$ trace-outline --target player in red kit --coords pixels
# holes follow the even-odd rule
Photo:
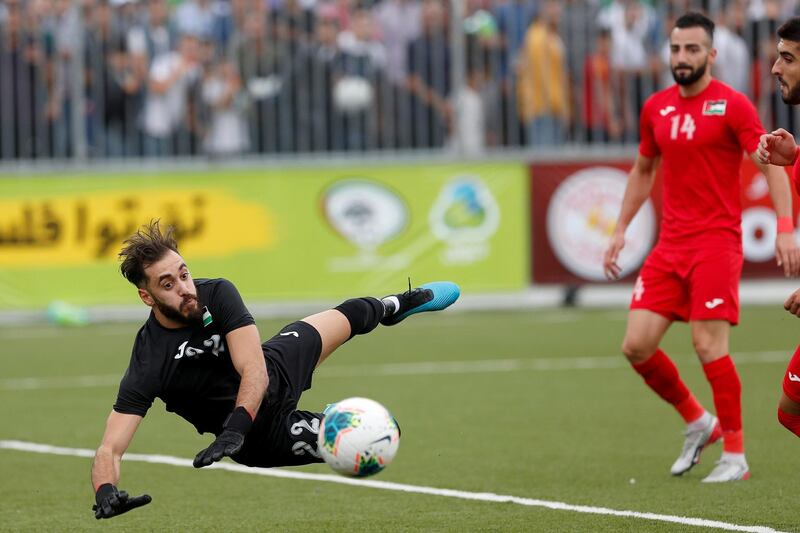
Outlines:
[[[622,351],[650,388],[674,407],[687,424],[683,449],[671,468],[672,475],[682,475],[699,462],[700,451],[722,437],[723,455],[703,482],[724,482],[749,478],[749,467],[745,458],[741,414],[741,383],[728,349],[729,328],[739,322],[738,284],[743,260],[741,237],[740,170],[743,150],[757,162],[756,150],[763,130],[754,107],[746,97],[710,76],[717,51],[712,48],[714,23],[700,13],[688,13],[678,18],[670,35],[670,66],[676,84],[649,97],[641,112],[639,155],[630,173],[617,224],[604,257],[604,269],[608,279],[617,279],[622,271],[616,262],[625,242],[625,230],[651,192],[657,167],[660,163],[663,181],[663,205],[659,240],[642,267],[633,294]],[[705,409],[683,382],[673,361],[658,347],[669,326],[676,320],[690,322],[693,344],[712,390],[716,416]],[[790,187],[785,175],[778,168],[762,166],[778,217],[788,217],[791,211]],[[788,276],[800,269],[800,256],[791,231],[779,233],[776,240],[776,259]]]
[[[793,18],[782,25],[778,30],[778,57],[772,68],[772,73],[779,81],[783,102],[792,105],[800,105],[800,18]],[[800,192],[800,151],[793,136],[783,128],[761,136],[758,153],[761,162],[784,166],[793,166],[793,181],[796,189]],[[779,422],[796,435],[800,436],[800,345],[791,359],[783,379],[783,390],[778,409]],[[795,315],[800,316],[800,289],[789,297],[784,304],[785,309]],[[789,219],[785,224],[790,227],[793,220]]]

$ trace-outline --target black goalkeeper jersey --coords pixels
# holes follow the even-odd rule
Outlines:
[[[209,432],[219,434],[226,416],[234,409],[240,382],[240,376],[233,365],[225,339],[226,333],[255,323],[234,285],[226,279],[195,279],[199,302],[206,310],[203,323],[176,329],[163,328],[152,313],[137,334],[128,368],[121,382],[114,410],[121,413],[145,416],[155,398],[159,398],[166,404],[166,410],[177,414],[193,424],[199,433]]]

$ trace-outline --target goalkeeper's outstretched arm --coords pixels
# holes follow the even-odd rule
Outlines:
[[[112,411],[107,419],[106,426],[101,444],[97,451],[93,462],[91,475],[96,503],[93,507],[96,519],[113,517],[150,502],[150,496],[146,495],[130,498],[126,492],[118,490],[116,486],[120,477],[120,467],[122,456],[130,443],[143,417],[136,415],[124,414]]]

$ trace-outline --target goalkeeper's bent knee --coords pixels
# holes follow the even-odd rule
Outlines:
[[[800,415],[796,415],[785,412],[779,408],[778,411],[778,419],[783,426],[796,435],[800,438]]]
[[[384,314],[384,305],[380,300],[370,297],[358,298],[350,299],[335,307],[335,309],[343,314],[347,319],[351,327],[351,331],[348,340],[357,335],[369,333],[378,325]]]

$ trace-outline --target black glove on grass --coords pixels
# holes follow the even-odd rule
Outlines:
[[[223,425],[223,431],[210,446],[198,453],[193,462],[194,468],[202,468],[220,460],[226,456],[230,456],[236,453],[241,449],[244,442],[245,436],[249,431],[252,425],[253,421],[245,407],[239,406],[230,414]]]
[[[95,519],[110,518],[125,513],[133,509],[149,504],[153,499],[147,494],[132,498],[124,491],[118,491],[117,487],[110,483],[106,483],[98,487],[96,494],[96,504],[91,508],[95,513]]]

